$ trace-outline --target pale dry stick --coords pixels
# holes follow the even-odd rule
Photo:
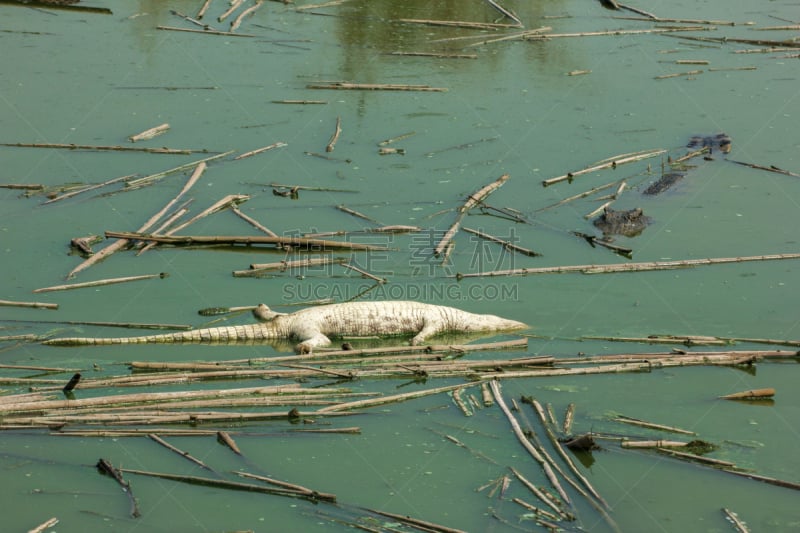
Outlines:
[[[458,388],[451,391],[451,396],[454,402],[459,409],[464,415],[468,417],[473,415],[473,412],[468,408],[460,394],[464,387]]]
[[[750,531],[742,520],[739,519],[738,514],[726,508],[722,508],[722,511],[725,515],[728,520],[732,523],[736,530],[740,533],[750,533]]]
[[[316,239],[308,239],[300,237],[284,236],[275,237],[267,236],[186,236],[152,235],[144,233],[106,231],[105,236],[111,238],[147,241],[165,244],[180,245],[248,245],[267,244],[276,245],[282,248],[288,246],[332,250],[337,249],[381,251],[390,250],[386,246]]]
[[[500,187],[510,178],[510,174],[504,174],[493,182],[483,187],[468,197],[466,202],[459,208],[459,213],[465,213],[483,201],[493,192]]]
[[[170,10],[170,13],[183,19],[190,23],[203,28],[204,29],[213,29],[208,25],[198,20],[175,10]]]
[[[498,23],[486,23],[466,21],[448,20],[414,19],[403,18],[398,19],[393,19],[393,22],[411,24],[418,24],[436,26],[465,28],[472,29],[481,29],[488,30],[501,29],[518,28],[521,26],[517,25]]]
[[[428,85],[408,84],[379,84],[361,83],[339,82],[327,82],[325,83],[313,83],[305,85],[307,89],[321,89],[344,90],[362,90],[409,91],[432,92],[447,92],[448,88],[434,87]]]
[[[325,265],[333,263],[339,263],[344,262],[348,259],[344,257],[320,257],[318,258],[305,258],[300,260],[288,261],[283,261],[271,263],[254,263],[250,265],[250,269],[255,270],[278,270],[283,271],[295,268]]]
[[[311,100],[303,99],[305,100],[291,99],[287,99],[283,100],[272,100],[272,103],[283,104],[300,104],[304,105],[321,104],[327,104],[328,102],[324,100]]]
[[[231,211],[238,216],[250,224],[257,229],[268,235],[273,237],[277,237],[278,235],[251,217],[245,214],[239,209],[237,205],[231,206]]]
[[[217,431],[217,440],[227,446],[235,453],[240,456],[243,455],[241,451],[238,447],[236,443],[227,431]]]
[[[180,449],[167,442],[154,433],[151,433],[147,436],[152,440],[172,451],[203,468],[208,470],[213,471],[209,466],[199,459],[196,458],[187,452]]]
[[[359,212],[340,204],[335,207],[338,209],[353,216],[378,224],[381,223],[372,218]]]
[[[214,30],[184,28],[160,25],[156,26],[156,30],[183,32],[205,34],[210,35],[214,35],[236,37],[242,37],[253,38],[258,36],[256,35]]]
[[[692,70],[690,71],[675,73],[668,74],[656,76],[653,78],[657,80],[676,78],[676,77],[693,76],[703,73],[703,70]]]
[[[230,0],[230,7],[217,18],[218,22],[222,22],[244,3],[244,0]]]
[[[342,131],[341,126],[341,118],[337,116],[336,122],[335,129],[326,147],[326,152],[333,152],[336,142],[337,142]]]
[[[201,7],[196,16],[197,19],[202,19],[205,14],[210,6],[212,0],[205,0]]]
[[[528,503],[521,499],[516,497],[511,500],[520,505],[526,509],[532,512],[536,515],[542,515],[551,520],[560,521],[561,517]]]
[[[387,517],[411,526],[422,531],[431,531],[435,533],[466,533],[465,531],[448,527],[430,522],[414,518],[407,516],[374,509],[364,509],[368,511],[383,516]]]
[[[650,18],[615,16],[611,18],[622,20],[626,20],[646,22],[650,23],[657,22],[675,23],[699,25],[728,26],[743,25],[752,25],[752,22],[736,23],[731,21],[719,20],[682,19],[672,18],[664,18],[658,17],[654,19]]]
[[[661,448],[684,447],[689,446],[688,442],[679,441],[663,440],[632,441],[628,440],[624,440],[619,443],[622,448],[631,448],[635,449],[644,448]]]
[[[534,268],[528,268],[461,274],[454,275],[457,279],[469,277],[526,275],[535,274],[580,272],[586,274],[629,272],[637,272],[683,268],[719,264],[777,260],[800,259],[800,253],[788,253],[753,256],[697,259],[632,263],[577,265]]]
[[[175,223],[190,211],[186,206],[194,200],[192,198],[186,202],[178,209],[163,220],[162,224],[152,230],[152,234],[159,234],[166,230],[170,226]],[[141,249],[144,245],[141,241],[135,246]],[[140,250],[137,254],[138,256],[141,252]]]
[[[67,284],[36,289],[32,292],[37,293],[57,291],[67,290],[90,287],[102,286],[121,283],[152,279],[158,278],[161,279],[167,278],[169,274],[163,273],[155,274],[106,279],[80,283],[71,284]]]
[[[581,482],[584,486],[599,503],[607,509],[609,506],[605,500],[599,494],[585,476],[582,475],[568,455],[564,451],[556,436],[546,418],[545,413],[540,403],[534,398],[532,404],[540,419],[544,429],[553,446],[573,473]],[[562,473],[569,482],[591,502],[591,498],[579,487],[571,482],[570,478]]]
[[[66,199],[89,191],[104,187],[106,186],[133,178],[137,174],[131,174],[122,176],[97,184],[86,187],[60,195],[46,201],[41,205],[46,205]]]
[[[716,67],[707,68],[708,72],[736,71],[746,71],[757,70],[757,66],[743,66],[739,67],[720,67],[714,68]],[[797,57],[796,55],[787,57]]]
[[[671,426],[670,426],[648,422],[622,415],[619,415],[613,419],[615,421],[637,426],[683,434],[692,435],[696,435],[695,432]]]
[[[533,446],[524,433],[518,422],[507,406],[500,391],[499,382],[495,380],[491,380],[490,386],[497,404],[505,414],[511,425],[513,432],[522,445],[541,466],[549,480],[564,502],[572,505],[571,500],[562,487],[550,465],[534,446]]]
[[[757,27],[752,29],[759,31],[776,31],[774,30],[783,31],[795,31],[800,30],[800,25],[784,25],[782,26],[773,26]]]
[[[260,8],[264,1],[265,0],[256,0],[255,4],[242,12],[231,24],[230,31],[233,32],[240,26],[245,17],[252,15],[256,10]]]
[[[538,488],[513,467],[509,467],[513,474],[537,497],[543,502],[554,510],[563,520],[574,520],[573,516],[567,513],[545,493]]]
[[[58,524],[59,521],[57,517],[53,517],[32,529],[29,530],[28,533],[42,533],[46,530]]]
[[[683,452],[668,448],[656,448],[656,451],[678,458],[699,463],[711,465],[716,467],[731,468],[738,468],[733,462],[716,459],[695,454]]]
[[[332,0],[327,2],[319,4],[311,4],[300,6],[295,7],[295,11],[302,11],[306,10],[336,6],[340,5],[349,1],[350,0]]]
[[[621,29],[615,30],[557,34],[546,34],[539,36],[532,36],[525,38],[528,40],[547,40],[553,38],[584,37],[595,36],[608,36],[629,35],[659,33],[668,33],[686,31],[712,31],[717,28],[712,27],[694,26],[688,26],[686,27],[658,28],[639,30],[627,30]]]
[[[487,373],[477,375],[481,379],[505,379],[527,377],[545,377],[575,375],[585,375],[609,373],[638,372],[647,372],[652,369],[652,365],[647,362],[642,363],[627,363],[615,365],[577,368],[557,368],[537,370],[510,371],[502,373]]]
[[[6,300],[0,300],[0,306],[21,307],[34,308],[38,308],[54,310],[58,310],[58,304],[49,303],[33,302],[10,301]]]
[[[462,384],[454,385],[440,387],[407,393],[399,394],[364,400],[355,401],[322,408],[317,410],[316,413],[323,414],[334,413],[340,411],[346,411],[390,403],[398,402],[425,396],[451,391],[455,389],[465,387]]]
[[[598,215],[606,210],[614,201],[609,201],[604,203],[595,209],[588,213],[583,216],[584,219],[590,219]]]
[[[491,39],[487,39],[466,45],[463,47],[466,48],[474,47],[500,42],[524,39],[530,36],[545,33],[552,30],[552,27],[544,26],[536,29],[529,30]]]
[[[253,156],[273,149],[288,146],[285,142],[280,141],[261,148],[244,153],[235,157],[234,160],[238,160]]]
[[[378,143],[379,146],[386,146],[393,143],[411,137],[417,133],[412,131],[392,138],[386,139]]]
[[[129,136],[128,138],[131,142],[135,142],[143,140],[148,140],[165,133],[170,129],[170,125],[168,123],[164,123],[154,127],[137,134]]]
[[[450,242],[459,230],[460,224],[461,215],[460,213],[457,219],[449,229],[445,233],[434,249],[434,255],[438,257],[442,255],[448,247]]]
[[[35,148],[45,148],[58,149],[79,150],[102,151],[137,152],[184,155],[188,154],[208,152],[208,150],[202,149],[176,149],[161,147],[153,148],[112,145],[88,145],[57,143],[0,143],[0,146]]]
[[[239,195],[233,194],[224,197],[190,219],[175,227],[167,231],[164,236],[171,236],[199,220],[213,214],[246,201],[250,198],[248,195]],[[156,240],[149,243],[140,250],[139,253],[140,255],[156,245]]]
[[[630,154],[624,154],[610,159],[603,162],[599,162],[583,169],[543,181],[542,184],[545,187],[564,181],[571,180],[578,176],[608,168],[615,168],[620,165],[632,162],[636,162],[666,153],[666,149],[654,149]]]
[[[626,188],[628,183],[623,179],[619,184],[615,192],[609,195],[602,196],[597,198],[597,200],[609,200],[613,201],[618,199]]]
[[[381,278],[370,273],[360,268],[349,263],[343,263],[342,266],[346,268],[354,271],[358,273],[362,276],[373,280],[380,284],[387,283],[387,278]]]

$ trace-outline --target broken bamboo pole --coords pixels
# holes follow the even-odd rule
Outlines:
[[[776,392],[774,388],[762,388],[760,389],[756,389],[739,392],[717,397],[720,399],[735,400],[750,400],[754,401],[761,400],[771,400],[774,396]]]
[[[37,302],[26,302],[18,301],[0,300],[0,306],[19,307],[38,308],[54,310],[58,310],[58,304]]]
[[[653,149],[627,154],[622,154],[594,164],[586,168],[543,181],[542,184],[545,187],[564,181],[571,181],[576,177],[585,174],[609,168],[616,169],[619,165],[642,160],[657,156],[667,152],[665,149]]]
[[[540,256],[541,254],[532,250],[522,247],[500,238],[474,229],[464,227],[463,230],[484,239],[501,244],[505,248],[509,250],[518,252],[531,257]]]
[[[384,251],[390,249],[385,246],[317,239],[309,239],[300,237],[284,236],[275,237],[267,236],[182,236],[150,235],[143,233],[106,231],[105,235],[109,238],[149,241],[180,246],[185,245],[250,245],[267,244],[276,245],[282,248],[287,246],[294,247],[332,250],[337,249],[360,250],[377,250]]]

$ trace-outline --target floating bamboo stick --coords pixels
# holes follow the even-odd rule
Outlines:
[[[354,216],[371,222],[380,223],[370,217],[359,212],[351,209],[343,205],[337,205],[336,208],[344,212]]]
[[[763,388],[761,389],[757,389],[734,393],[722,396],[719,396],[719,399],[738,400],[767,400],[772,399],[776,392],[774,388]]]
[[[257,229],[270,236],[277,237],[277,234],[272,231],[264,226],[254,219],[243,213],[236,205],[235,205],[231,206],[231,210],[238,216],[250,224]]]
[[[515,251],[531,257],[542,255],[529,249],[517,245],[494,236],[474,229],[464,227],[463,230],[467,232],[478,236],[484,239],[492,241],[503,245],[503,247],[509,250]]]
[[[202,461],[196,458],[190,454],[172,445],[157,435],[152,433],[147,436],[152,440],[172,451],[192,462],[198,465],[202,468],[212,471],[214,471]]]
[[[726,508],[722,508],[722,512],[726,517],[733,525],[739,533],[750,533],[750,531],[747,527],[743,521],[741,521],[736,513]]]
[[[170,10],[170,13],[183,19],[195,25],[207,30],[212,28],[208,25],[198,20],[175,10]]]
[[[196,16],[198,19],[202,19],[205,14],[210,6],[212,0],[205,0],[201,7]]]
[[[409,138],[417,133],[413,131],[395,137],[386,139],[378,143],[379,146],[386,146],[395,142]]]
[[[624,448],[662,448],[685,447],[690,444],[687,442],[680,441],[660,440],[634,441],[624,440],[619,444]]]
[[[726,345],[731,344],[726,340],[710,336],[704,336],[688,335],[684,336],[676,335],[651,335],[647,337],[614,337],[592,336],[583,336],[582,339],[593,340],[602,340],[618,342],[632,342],[656,344],[681,344],[686,346],[705,345]]]
[[[318,409],[316,413],[328,413],[351,410],[397,402],[450,391],[465,386],[459,384],[418,391],[387,396],[335,405]],[[0,405],[1,410],[3,405]]]
[[[284,271],[297,268],[316,266],[340,263],[347,261],[346,257],[321,257],[315,258],[312,257],[299,260],[289,261],[283,261],[271,263],[254,263],[250,265],[250,270],[275,270]]]
[[[28,531],[28,533],[44,533],[44,531],[58,524],[59,520],[55,517],[52,517],[41,524]]]
[[[572,520],[575,518],[567,513],[545,493],[534,485],[513,467],[509,467],[513,474],[536,496],[543,502],[552,508],[562,519],[568,520]]]
[[[128,138],[131,142],[135,142],[143,140],[148,140],[165,133],[170,129],[170,125],[167,123],[162,124],[146,130],[138,134],[132,135]]]
[[[305,105],[314,104],[325,104],[329,103],[325,100],[304,100],[288,99],[286,100],[273,100],[272,103],[285,104],[301,104]]]
[[[735,463],[730,462],[689,453],[684,452],[680,452],[676,450],[667,448],[657,448],[656,450],[662,453],[685,460],[707,464],[717,467],[732,468],[736,467]]]
[[[383,246],[349,242],[343,242],[287,236],[272,237],[268,236],[182,236],[150,235],[143,233],[105,231],[106,237],[111,238],[157,242],[162,244],[185,245],[245,245],[272,244],[281,247],[287,246],[328,249],[373,250],[388,250],[389,248]]]
[[[336,122],[335,129],[326,147],[326,152],[333,152],[336,142],[337,142],[342,130],[341,127],[341,118],[337,116]]]
[[[419,19],[401,18],[391,21],[396,23],[430,25],[434,26],[455,27],[473,29],[502,29],[517,28],[522,25],[520,24],[485,23],[479,22],[448,20],[437,20]]]
[[[547,34],[530,36],[525,39],[529,40],[547,40],[551,38],[601,36],[635,35],[640,34],[667,33],[689,31],[710,31],[716,28],[711,27],[697,26],[687,26],[685,27],[657,28],[638,30],[626,30],[622,29],[614,30],[574,33],[552,34]]]
[[[346,90],[372,90],[395,91],[410,91],[433,92],[447,92],[447,88],[434,87],[427,85],[397,84],[380,84],[360,83],[338,82],[327,82],[323,83],[314,83],[305,85],[307,89],[323,89]]]
[[[751,163],[741,162],[742,161],[729,160],[732,162],[741,165],[749,167],[755,169],[763,170],[782,174],[795,177],[800,177],[800,174],[794,173],[787,170],[781,169],[777,167],[772,165],[768,166],[764,166]]]
[[[230,0],[229,8],[218,17],[218,22],[222,22],[229,16],[244,3],[244,0]]]
[[[551,520],[560,521],[561,517],[558,516],[543,509],[539,508],[520,499],[515,497],[512,501],[520,505],[526,509],[532,512],[536,515],[541,515]]]
[[[21,307],[38,308],[54,310],[58,310],[58,304],[49,303],[33,302],[12,301],[4,300],[0,300],[0,306]]]
[[[443,236],[434,249],[434,255],[438,257],[442,255],[445,250],[450,242],[456,234],[460,226],[460,216],[458,221],[457,219]]]
[[[282,488],[291,490],[300,493],[304,493],[311,497],[316,496],[316,499],[332,503],[336,503],[336,497],[332,494],[322,493],[297,484],[290,483],[259,475],[237,471],[236,474],[242,477],[259,480]]]
[[[441,533],[467,533],[462,530],[451,528],[430,522],[406,516],[373,509],[365,509],[371,512],[383,516],[388,517],[423,531],[431,531]]]
[[[666,23],[675,23],[699,25],[727,26],[744,25],[749,25],[753,24],[752,22],[736,23],[731,21],[719,20],[682,19],[675,18],[649,17],[645,18],[637,17],[614,16],[612,18],[620,20],[626,20],[639,21],[651,23],[655,22]]]
[[[111,179],[102,183],[86,187],[60,195],[46,201],[41,205],[47,205],[59,201],[93,190],[115,183],[128,180],[137,175],[135,174],[131,174]]]
[[[800,483],[769,477],[749,472],[744,472],[730,468],[722,468],[722,471],[742,477],[782,487],[796,490],[800,490]]]
[[[234,160],[238,160],[253,156],[273,149],[287,146],[287,143],[280,141],[261,148],[244,153],[235,157]]]
[[[387,54],[389,55],[400,56],[429,57],[451,59],[477,59],[477,54],[465,54],[443,53],[421,52],[399,51],[395,51]]]
[[[242,453],[233,439],[228,432],[224,431],[217,431],[217,440],[222,443],[229,447],[232,451],[238,455],[242,455]]]
[[[162,154],[174,154],[183,155],[197,153],[208,153],[208,149],[175,149],[159,147],[152,148],[144,147],[134,147],[114,145],[110,146],[106,145],[88,145],[65,143],[0,143],[0,146],[36,148],[61,149],[99,151],[143,152]]]
[[[615,168],[622,164],[639,161],[660,155],[667,152],[665,149],[653,149],[627,154],[622,154],[594,164],[583,169],[543,181],[542,185],[546,187],[562,181],[571,181],[577,176],[608,168]]]
[[[491,6],[506,17],[514,21],[516,26],[520,27],[524,26],[523,25],[522,21],[513,13],[508,10],[502,6],[495,0],[486,0]]]
[[[256,10],[260,8],[264,1],[265,0],[256,0],[255,4],[242,12],[242,13],[238,15],[234,21],[233,20],[230,27],[230,31],[233,32],[240,26],[245,17],[252,15]]]
[[[574,421],[575,405],[574,403],[570,403],[567,408],[565,412],[564,420],[562,430],[565,435],[571,435],[571,431],[573,422]]]
[[[648,422],[622,415],[619,415],[613,419],[615,421],[647,428],[673,432],[683,434],[692,435],[696,435],[695,432],[671,426],[670,426]]]
[[[653,78],[657,80],[688,76],[693,76],[704,73],[702,70],[692,70],[690,71],[675,73],[668,74],[656,76]]]
[[[381,278],[370,273],[354,265],[345,262],[341,265],[346,268],[354,271],[358,273],[362,276],[373,280],[380,284],[387,283],[387,278]]]
[[[142,275],[108,279],[99,280],[88,282],[60,285],[36,289],[32,292],[37,293],[76,289],[81,288],[101,286],[136,281],[160,278],[158,279],[163,279],[169,276],[168,274],[163,272],[158,274]]]
[[[510,174],[504,174],[493,182],[485,186],[468,196],[467,200],[459,209],[459,213],[465,213],[483,201],[492,193],[499,188],[510,178]]]
[[[0,184],[0,188],[11,189],[34,190],[42,190],[46,187],[41,184]]]
[[[651,271],[730,263],[794,259],[800,258],[800,253],[780,254],[719,258],[697,259],[635,263],[629,263],[598,265],[580,265],[517,269],[463,274],[459,273],[454,276],[458,279],[470,277],[526,275],[533,274],[578,272],[586,274]]]
[[[188,163],[163,171],[139,178],[131,181],[126,184],[126,189],[134,189],[150,185],[158,180],[171,174],[184,171],[192,168],[197,169],[201,163],[205,163],[225,157],[234,153],[234,151],[227,151],[213,156]],[[202,169],[206,169],[204,165]]]
[[[285,188],[299,190],[317,191],[324,192],[334,192],[351,193],[355,193],[359,192],[358,190],[348,189],[344,189],[325,187],[320,187],[297,185],[291,185],[274,183],[270,183],[269,186],[275,188]]]
[[[239,37],[247,37],[252,38],[258,36],[251,34],[247,34],[224,31],[210,30],[212,29],[205,30],[186,28],[159,25],[155,27],[158,30],[182,32],[197,33],[211,35]]]

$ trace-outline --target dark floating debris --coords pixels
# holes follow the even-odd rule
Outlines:
[[[606,235],[616,234],[631,237],[638,235],[652,222],[651,218],[644,215],[641,208],[637,208],[624,211],[617,211],[610,208],[606,208],[603,214],[592,223]]]

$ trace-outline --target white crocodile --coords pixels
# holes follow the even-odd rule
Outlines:
[[[443,333],[458,333],[508,331],[528,328],[526,324],[492,315],[471,313],[454,308],[411,301],[375,301],[371,302],[351,302],[314,307],[287,314],[274,312],[262,303],[253,313],[263,322],[255,324],[208,328],[148,336],[107,338],[73,337],[50,339],[42,343],[49,345],[72,346],[158,343],[231,343],[289,339],[299,341],[295,348],[298,353],[310,353],[314,348],[331,345],[330,337],[354,337],[412,335],[411,344],[416,345],[422,344],[428,337]]]

